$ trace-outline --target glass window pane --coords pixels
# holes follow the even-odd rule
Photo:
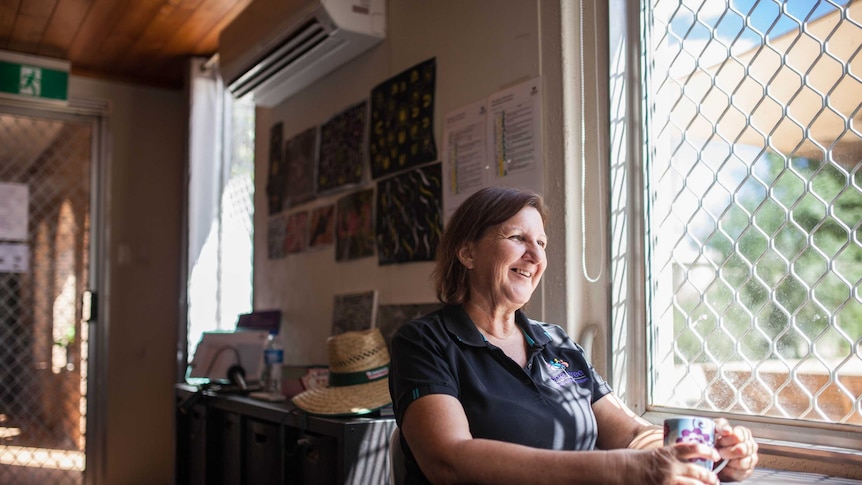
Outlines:
[[[862,97],[862,61],[857,40],[862,37],[862,2],[814,2],[719,0],[651,0],[645,8],[644,25],[645,162],[649,364],[649,406],[663,408],[682,408],[813,421],[862,425],[862,306],[859,287],[862,276],[862,128]]]

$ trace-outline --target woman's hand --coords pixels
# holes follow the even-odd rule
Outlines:
[[[725,418],[717,418],[715,422],[716,446],[722,458],[729,460],[725,468],[718,474],[723,481],[742,481],[751,475],[758,461],[758,444],[754,441],[751,431],[747,428],[740,426],[732,427]]]
[[[634,465],[641,468],[634,471],[634,476],[639,477],[632,481],[630,475],[625,483],[633,483],[655,485],[719,485],[719,479],[713,472],[698,464],[689,460],[698,459],[719,460],[719,455],[714,448],[700,443],[688,442],[654,449],[639,455],[640,460]]]

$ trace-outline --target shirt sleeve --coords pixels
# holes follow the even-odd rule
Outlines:
[[[455,372],[446,356],[447,349],[451,340],[443,328],[425,320],[415,320],[402,326],[392,339],[390,373],[389,383],[394,412],[397,424],[401,425],[404,412],[410,404],[421,397],[432,394],[445,394],[458,397],[458,386]]]
[[[585,351],[582,346],[572,340],[570,336],[558,325],[543,324],[545,330],[561,351],[568,354],[579,362],[581,368],[586,368],[592,383],[592,392],[591,405],[609,393],[613,392],[612,388],[596,370],[590,361],[587,359]]]

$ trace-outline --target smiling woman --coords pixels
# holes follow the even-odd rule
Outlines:
[[[747,478],[757,461],[756,446],[745,428],[733,428],[719,419],[716,434],[722,436],[718,450],[696,443],[682,443],[663,447],[660,440],[646,438],[662,432],[627,409],[584,356],[584,350],[559,326],[531,320],[524,311],[547,266],[545,222],[548,214],[540,195],[511,188],[492,187],[478,191],[463,202],[450,219],[439,245],[435,272],[437,295],[445,307],[401,326],[392,341],[392,361],[389,385],[402,448],[405,453],[408,483],[637,483],[650,484],[669,483],[718,484],[719,477],[706,468],[689,463],[687,459],[729,460],[729,466],[720,473],[723,480],[737,480]]]

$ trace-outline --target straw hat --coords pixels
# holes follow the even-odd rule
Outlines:
[[[346,332],[329,338],[327,344],[329,363],[329,380],[328,387],[308,390],[294,396],[292,400],[297,407],[311,414],[326,415],[345,415],[366,414],[391,403],[388,384],[390,357],[385,341],[379,329],[375,328],[370,330]]]

